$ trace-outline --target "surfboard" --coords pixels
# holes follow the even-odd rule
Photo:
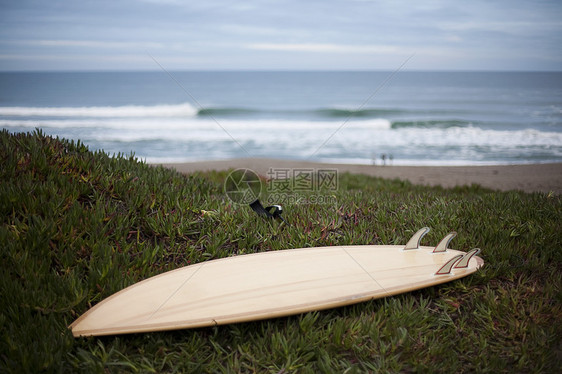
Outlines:
[[[478,255],[480,248],[465,252],[446,248],[456,233],[450,233],[436,247],[420,246],[421,239],[430,229],[422,228],[404,245],[352,245],[290,249],[234,256],[190,265],[155,276],[130,286],[99,302],[69,326],[74,336],[93,336],[148,332],[202,327],[266,319],[337,307],[394,295],[459,279],[476,271],[484,262]]]

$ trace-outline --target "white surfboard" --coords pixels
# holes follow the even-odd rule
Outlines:
[[[469,275],[483,265],[483,260],[476,256],[480,249],[463,252],[446,248],[456,233],[448,234],[436,247],[420,246],[420,240],[430,229],[424,228],[416,233],[406,245],[375,245],[318,247],[283,250],[236,256],[194,264],[155,276],[130,286],[100,302],[76,320],[70,327],[74,336],[109,335],[202,327],[286,316],[311,311],[337,307],[402,293],[451,281]]]

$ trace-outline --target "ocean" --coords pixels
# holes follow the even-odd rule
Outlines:
[[[562,162],[562,72],[410,72],[169,72],[32,72],[0,73],[0,125],[11,132],[28,132],[38,128],[48,135],[83,141],[91,150],[103,150],[110,154],[131,154],[150,163],[210,160],[246,157],[267,157],[341,163],[383,164],[406,165],[470,165]]]

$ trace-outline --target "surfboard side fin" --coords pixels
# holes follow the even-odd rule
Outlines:
[[[417,249],[420,247],[420,244],[422,237],[430,231],[430,227],[423,227],[423,228],[419,230],[413,235],[404,248],[404,250],[408,250]]]
[[[466,253],[463,257],[454,267],[455,269],[460,268],[467,268],[471,258],[476,255],[482,251],[478,248],[475,248],[470,251]]]
[[[450,274],[456,262],[460,260],[463,256],[464,255],[457,255],[445,263],[435,274],[436,275],[445,275]]]
[[[432,253],[439,253],[444,252],[446,251],[448,246],[451,241],[457,234],[457,233],[453,231],[444,237],[435,248]]]

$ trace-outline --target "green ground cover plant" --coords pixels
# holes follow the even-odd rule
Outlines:
[[[562,218],[561,197],[551,194],[493,191],[474,186],[449,189],[417,186],[398,180],[390,181],[359,175],[341,174],[337,190],[309,192],[331,194],[330,204],[290,203],[284,206],[287,225],[259,217],[246,206],[232,203],[222,190],[227,172],[198,173],[186,176],[172,170],[150,166],[128,155],[109,156],[102,152],[91,152],[82,143],[51,138],[38,131],[31,134],[12,134],[5,130],[0,133],[0,328],[0,372],[239,372],[306,373],[329,372],[558,372],[562,361]],[[432,227],[422,244],[435,244],[452,229],[459,233],[450,247],[465,251],[479,246],[487,265],[469,277],[439,286],[346,307],[276,319],[199,329],[93,338],[74,338],[67,326],[90,307],[124,287],[157,274],[183,266],[217,258],[255,252],[331,245],[404,244],[419,227]]]

